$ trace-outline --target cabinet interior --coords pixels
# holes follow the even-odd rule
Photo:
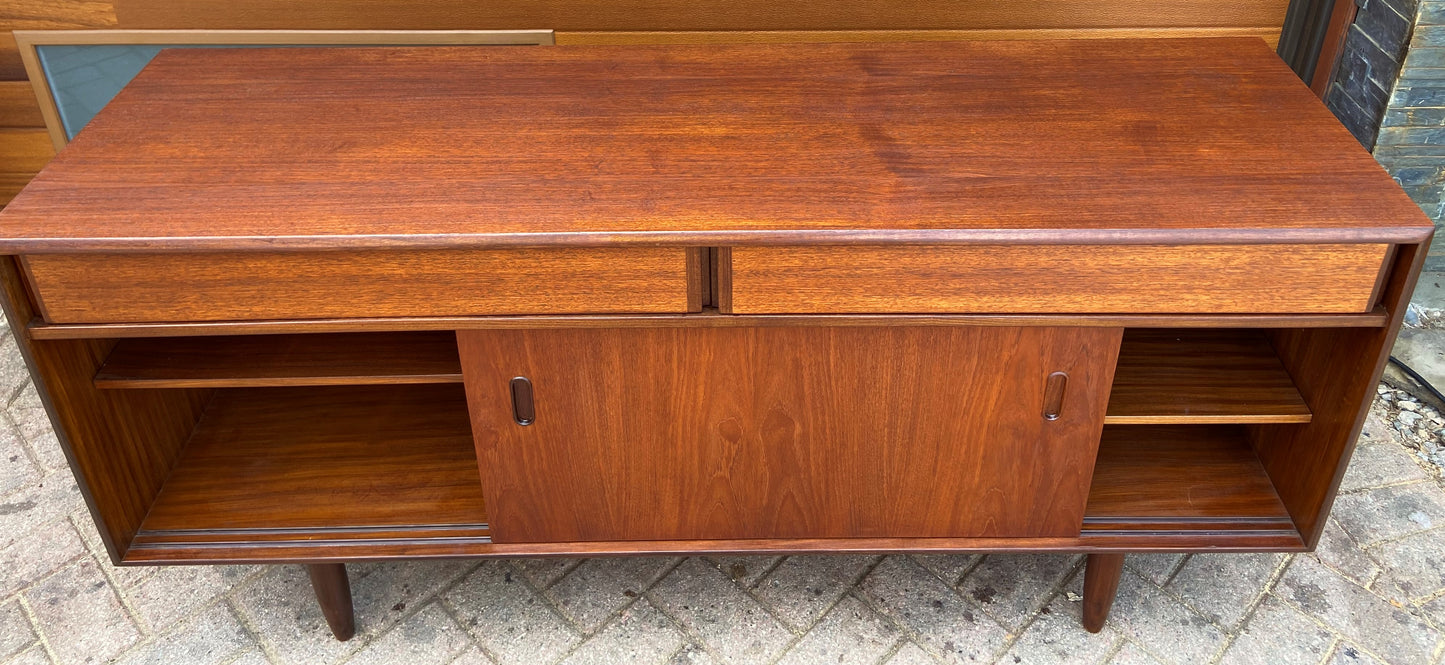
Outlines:
[[[421,555],[460,553],[489,542],[489,528],[453,332],[406,332],[117,339],[93,381],[103,391],[202,389],[209,392],[207,404],[184,450],[146,513],[125,561],[214,560],[221,549],[446,541],[453,549],[418,549]],[[1207,546],[1210,538],[1252,534],[1300,547],[1300,536],[1254,449],[1252,428],[1259,425],[1298,427],[1312,420],[1311,412],[1262,329],[1127,329],[1124,334],[1080,535],[1080,545],[1145,546],[1153,538],[1191,535]]]

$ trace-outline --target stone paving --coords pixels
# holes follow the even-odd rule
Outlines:
[[[1079,628],[1082,557],[1072,555],[826,556],[472,560],[351,565],[359,634],[347,643],[332,640],[300,566],[117,568],[109,564],[12,340],[6,332],[0,353],[0,607],[0,663],[369,664],[814,663],[846,664],[1003,663],[1441,665],[1445,660],[1445,497],[1439,470],[1407,448],[1391,421],[1401,410],[1377,401],[1318,553],[1306,554],[1130,555],[1110,623],[1095,636]]]

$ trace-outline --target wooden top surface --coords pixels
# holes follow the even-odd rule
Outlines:
[[[0,251],[56,251],[660,243],[699,245],[884,242],[1415,242],[1430,233],[1430,221],[1261,40],[1217,39],[754,45],[174,50],[161,53],[0,215]]]

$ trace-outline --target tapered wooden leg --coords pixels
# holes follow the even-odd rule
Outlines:
[[[1125,554],[1105,553],[1103,554],[1088,554],[1085,573],[1083,604],[1083,625],[1087,631],[1097,633],[1102,629],[1115,598],[1121,575]]]
[[[345,641],[353,637],[355,631],[352,600],[347,573],[344,564],[308,564],[307,569],[317,600],[329,626],[336,639]]]

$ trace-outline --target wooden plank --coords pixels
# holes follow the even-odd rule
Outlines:
[[[116,25],[116,14],[111,0],[7,0],[0,8],[0,31],[25,30],[43,30],[110,27]]]
[[[5,205],[27,185],[33,178],[55,155],[55,150],[47,132],[43,129],[25,128],[26,129],[0,128],[0,205]]]
[[[1105,421],[1106,425],[1129,424],[1305,423],[1312,414],[1262,332],[1245,330],[1127,330],[1124,335]]]
[[[8,30],[0,29],[0,80],[25,80],[28,76],[12,33]]]
[[[219,392],[196,428],[182,458],[163,486],[142,526],[141,534],[153,540],[161,534],[224,532],[268,531],[291,529],[314,532],[362,527],[403,531],[432,526],[485,527],[487,517],[473,452],[463,389],[453,385],[398,387],[382,386],[239,389]]]
[[[1289,514],[1239,427],[1214,425],[1106,427],[1099,448],[1084,521],[1084,531],[1148,530],[1293,529]]]
[[[0,204],[8,202],[54,157],[55,151],[48,134],[44,129],[27,128],[23,129],[0,128]]]
[[[0,213],[0,251],[198,250],[406,246],[640,244],[723,246],[788,243],[1099,243],[1416,242],[1434,226],[1277,57],[1257,39],[937,42],[933,43],[634,46],[539,49],[187,49],[162,52],[18,199]],[[327,117],[326,123],[295,123],[295,117]]]
[[[49,324],[36,320],[27,327],[27,334],[34,339],[128,338],[309,333],[408,331],[442,331],[476,329],[566,328],[776,327],[979,326],[1066,326],[1148,328],[1321,328],[1364,328],[1384,326],[1386,318],[1383,307],[1364,314],[1276,315],[899,315],[725,315],[710,310],[699,314],[440,317],[416,317],[253,321],[247,322],[108,324]]]
[[[1068,552],[1126,551],[1131,552],[1246,552],[1250,551],[1289,552],[1306,550],[1298,534],[1291,530],[1253,529],[1226,533],[1199,531],[1184,533],[1118,533],[1090,532],[1072,538],[944,538],[922,539],[880,538],[703,540],[681,541],[629,541],[501,544],[464,536],[454,538],[363,540],[336,540],[281,543],[178,543],[171,541],[157,545],[139,543],[126,553],[126,564],[171,563],[203,564],[399,560],[480,556],[560,556],[583,557],[617,555],[691,556],[709,553],[772,555],[803,554],[887,554],[905,552],[947,554],[963,552],[994,553],[1005,551]],[[448,528],[448,536],[457,532]]]
[[[693,31],[557,31],[555,38],[557,45],[691,44],[718,43],[806,43],[987,40],[1087,39],[1225,37],[1254,37],[1264,40],[1271,49],[1277,46],[1281,30],[1279,26],[1264,27],[1181,27],[1169,28],[1147,27],[1087,28],[972,29],[826,30],[778,30],[774,29]]]
[[[95,386],[104,389],[129,389],[312,386],[336,385],[460,383],[462,379],[454,335],[448,332],[412,332],[404,333],[375,333],[124,340],[116,344],[95,377]]]
[[[32,85],[27,81],[0,81],[0,128],[43,128],[45,124]]]
[[[828,328],[458,331],[458,341],[494,541],[501,543],[672,539],[1077,536],[1121,330],[1104,328],[974,328]],[[517,376],[530,380],[536,420],[524,426],[516,420],[511,382]],[[1067,373],[1066,396],[1058,419],[1045,419],[1045,376]]]
[[[327,0],[299,3],[282,0],[116,0],[116,13],[125,28],[353,29],[550,28],[561,30],[774,30],[973,28],[1168,27],[1230,26],[1271,27],[1279,31],[1287,5],[1286,0],[1247,0],[1224,4],[1203,0],[1175,0],[1165,3],[1142,0],[1049,0],[1024,4],[999,0],[936,1],[830,0],[782,5],[761,0],[696,0],[689,2],[650,2],[646,0],[515,0],[486,3],[452,0],[405,2],[394,0]]]
[[[734,247],[731,252],[731,312],[743,314],[880,313],[1358,313],[1370,310],[1377,277],[1383,269],[1388,245],[1322,245],[1267,244],[1168,246],[953,245],[856,247],[841,251],[832,247]]]
[[[24,257],[28,275],[48,321],[64,323],[165,322],[346,317],[567,313],[686,312],[689,307],[689,281],[685,249],[635,247],[472,250],[392,250],[361,252],[191,254],[39,255]],[[177,285],[185,285],[185,297],[177,297]]]

